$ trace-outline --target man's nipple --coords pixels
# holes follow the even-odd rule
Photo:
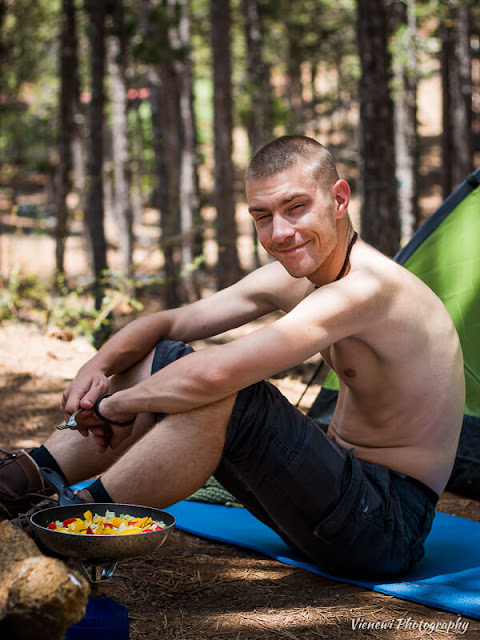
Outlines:
[[[356,373],[355,370],[351,369],[352,368],[346,368],[348,369],[344,369],[344,372],[343,370],[345,376],[350,377],[350,378],[355,377]]]

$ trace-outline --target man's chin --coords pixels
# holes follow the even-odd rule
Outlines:
[[[305,278],[315,271],[301,266],[294,266],[287,264],[279,259],[279,261],[282,265],[289,274],[291,276],[297,279]]]

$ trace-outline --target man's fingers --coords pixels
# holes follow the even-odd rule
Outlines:
[[[133,427],[116,427],[112,429],[112,435],[109,442],[109,446],[113,449],[118,448],[116,447],[131,434]]]
[[[111,430],[108,425],[102,425],[100,426],[96,426],[89,428],[95,440],[102,440],[106,442],[109,442],[112,436]]]
[[[99,453],[103,453],[108,449],[111,437],[111,431],[109,427],[105,426],[98,426],[90,429]]]
[[[99,424],[77,430],[82,434],[87,436],[91,434],[97,447],[98,453],[103,453],[109,448],[115,449],[122,441],[130,435],[132,428],[113,428],[108,424],[97,425]]]
[[[80,408],[87,410],[91,410],[99,397],[108,393],[109,386],[107,377],[103,373],[97,372],[90,373],[92,374],[85,373],[77,378],[68,386],[63,395],[62,402],[62,408],[66,416],[70,416],[72,413]]]
[[[70,415],[81,407],[88,410],[92,405],[83,406],[82,401],[87,394],[91,393],[93,381],[91,378],[87,378],[72,382],[63,394],[62,407],[66,415]]]
[[[94,405],[98,398],[108,393],[109,389],[108,381],[106,377],[101,378],[103,379],[94,379],[92,380],[89,388],[80,400],[80,406],[85,409],[93,409]]]

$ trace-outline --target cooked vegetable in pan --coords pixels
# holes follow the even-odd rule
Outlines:
[[[167,525],[162,521],[155,521],[150,517],[136,518],[127,514],[116,515],[115,512],[107,510],[103,516],[96,514],[92,514],[92,511],[88,510],[83,513],[83,518],[69,518],[62,521],[58,520],[50,522],[47,526],[48,529],[66,533],[70,533],[94,535],[121,535],[145,533],[161,530]]]

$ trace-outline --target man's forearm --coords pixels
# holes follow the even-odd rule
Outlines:
[[[83,370],[93,369],[101,371],[108,377],[122,372],[138,362],[153,349],[156,344],[161,338],[169,336],[171,321],[171,315],[168,311],[158,313],[133,321],[122,329],[103,345],[95,356],[82,367]]]
[[[213,346],[201,351],[192,353],[174,362],[133,387],[119,391],[102,402],[102,413],[109,419],[115,422],[120,422],[133,415],[144,412],[161,413],[179,413],[209,404],[230,395],[238,389],[233,381],[217,375],[211,364],[221,346]]]

